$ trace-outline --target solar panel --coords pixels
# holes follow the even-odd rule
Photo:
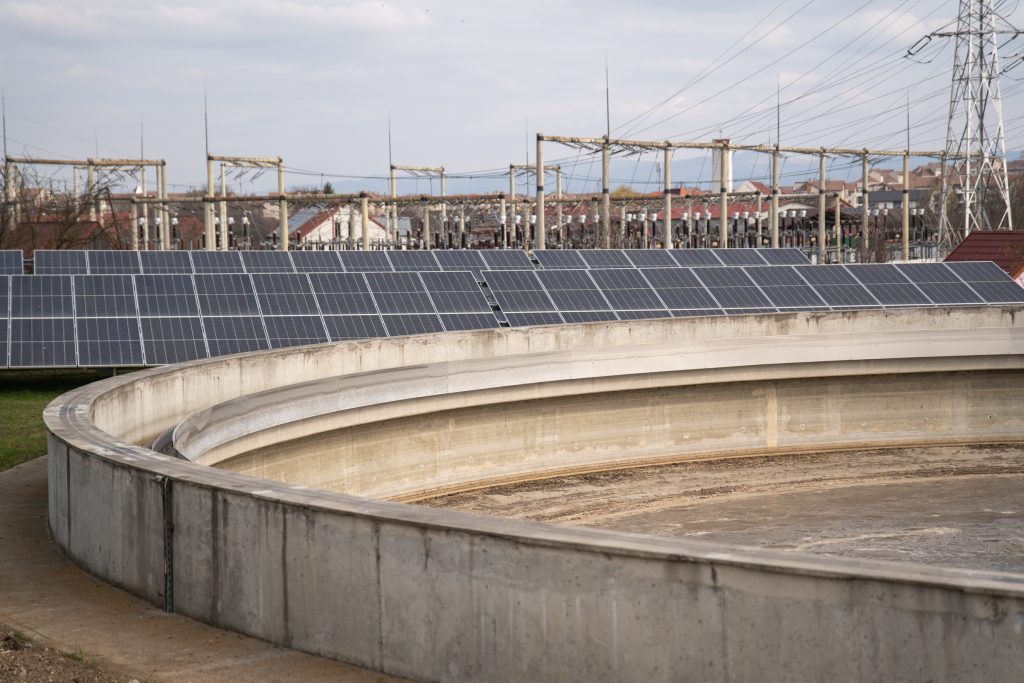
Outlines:
[[[360,251],[353,250],[338,252],[338,256],[342,263],[346,271],[353,272],[393,271],[393,268],[385,253],[381,251]]]
[[[670,311],[672,317],[677,318],[706,317],[707,316],[723,316],[726,314],[723,310],[715,308],[716,309],[674,309]]]
[[[917,286],[934,303],[944,305],[975,305],[985,303],[970,287],[962,282],[955,274],[942,263],[913,263],[896,265],[897,269]]]
[[[641,274],[653,288],[669,309],[691,310],[696,309],[716,309],[720,308],[718,304],[703,285],[696,277],[691,269],[678,268],[664,268],[642,269]]]
[[[435,257],[440,265],[442,270],[449,271],[468,271],[472,273],[477,280],[481,280],[481,271],[487,267],[479,251],[473,250],[443,250],[434,252]]]
[[[324,315],[333,314],[377,314],[377,308],[363,274],[359,273],[309,273],[308,276],[315,296],[321,311]]]
[[[992,262],[949,262],[944,264],[954,273],[963,280],[989,304],[1001,304],[1024,303],[1024,289],[1012,280],[1007,273]]]
[[[239,252],[245,270],[250,273],[294,273],[295,269],[290,256],[289,252],[266,250],[258,251],[243,251]]]
[[[613,311],[561,311],[561,315],[566,323],[585,323],[603,321],[619,320]]]
[[[254,290],[260,306],[260,310],[264,316],[279,315],[319,315],[319,310],[306,274],[286,273],[256,273],[251,276]]]
[[[386,337],[387,331],[380,316],[376,314],[372,315],[324,315],[323,320],[326,327],[331,341],[339,341],[351,339]]]
[[[8,367],[8,332],[9,320],[5,318],[0,318],[0,367]]]
[[[36,250],[33,254],[33,272],[38,275],[61,274],[83,274],[88,272],[88,267],[84,251],[52,250]]]
[[[134,276],[139,311],[139,315],[145,317],[168,316],[195,316],[199,314],[195,285],[191,274],[146,274]]]
[[[537,271],[537,276],[560,312],[573,311],[591,311],[610,310],[611,307],[586,270],[558,270],[556,271]]]
[[[862,284],[858,281],[842,265],[806,265],[804,266],[794,266],[793,270],[809,283],[826,304],[833,308],[854,308],[858,309],[879,308],[880,304]]]
[[[12,275],[10,279],[10,309],[9,313],[11,318],[52,318],[73,317],[72,281],[70,276],[56,275]]]
[[[78,366],[86,367],[138,366],[143,364],[142,346],[137,318],[117,317],[79,318],[77,324]]]
[[[633,268],[634,264],[626,255],[622,250],[610,249],[585,249],[576,251],[589,268]]]
[[[493,313],[454,313],[452,314],[441,314],[440,318],[446,330],[451,331],[472,330],[498,328],[500,325]]]
[[[635,267],[676,267],[678,264],[672,256],[669,250],[661,249],[627,249],[622,251]]]
[[[222,273],[218,274],[207,273],[193,275],[202,316],[220,316],[259,315],[259,310],[250,275],[233,273]],[[214,353],[211,345],[211,355],[220,355]]]
[[[587,265],[577,250],[539,250],[534,252],[535,257],[543,269],[586,269]]]
[[[757,249],[743,248],[734,248],[732,249],[722,249],[716,250],[715,255],[727,266],[748,266],[765,265],[766,261],[762,258]]]
[[[238,251],[191,251],[191,257],[195,273],[241,273],[245,271]]]
[[[264,350],[269,348],[269,342],[261,318],[256,316],[222,316],[220,317],[204,317],[203,321],[209,350],[212,357],[250,351]]]
[[[798,249],[792,248],[758,248],[759,255],[770,265],[810,265],[811,261],[803,252]]]
[[[9,317],[9,292],[10,288],[9,284],[10,278],[0,275],[0,319],[5,319]]]
[[[505,313],[506,320],[511,327],[522,327],[538,325],[544,325],[563,324],[564,321],[558,312],[535,312],[513,313]]]
[[[385,327],[390,337],[439,332],[444,332],[444,327],[438,315],[434,314],[416,314],[382,315]]]
[[[86,317],[134,317],[138,315],[131,275],[74,275],[75,314],[80,319]]]
[[[485,263],[487,270],[534,270],[534,265],[525,252],[517,249],[504,249],[500,250],[484,250],[480,252],[481,256]]]
[[[694,274],[702,281],[712,295],[724,310],[735,309],[751,310],[774,309],[772,304],[746,274],[740,268],[722,267],[707,267],[693,270]]]
[[[381,314],[397,314],[436,313],[422,282],[416,273],[406,272],[397,273],[369,272],[364,276]]]
[[[695,267],[718,266],[722,265],[722,263],[715,254],[715,251],[710,249],[678,249],[669,252],[678,265],[686,267]]]
[[[931,303],[924,294],[891,264],[857,264],[844,266],[883,306],[901,306],[930,305]]]
[[[283,348],[327,342],[328,338],[323,322],[319,315],[305,315],[269,316],[265,315],[264,320],[271,349]]]
[[[615,310],[620,320],[634,320],[651,319],[668,318],[672,315],[666,310],[663,309],[659,310]]]
[[[307,251],[303,250],[290,252],[294,267],[296,271],[301,273],[320,272],[337,272],[345,270],[336,251]]]
[[[419,250],[401,251],[397,250],[395,251],[386,252],[389,259],[395,271],[410,271],[414,272],[423,271],[435,271],[442,270],[432,251],[426,250]]]
[[[782,309],[793,309],[810,310],[827,308],[826,304],[791,266],[750,266],[743,269],[746,274],[757,284],[775,307]]]
[[[194,271],[189,251],[141,251],[139,255],[143,273],[150,274],[183,273],[190,274]]]
[[[0,275],[11,274],[24,274],[23,255],[20,250],[0,250]]]
[[[87,259],[90,274],[134,274],[142,272],[138,251],[112,250],[92,250],[85,252]]]
[[[23,319],[15,318],[10,321],[10,367],[72,367],[76,365],[75,323],[69,316],[60,318],[39,318]]]
[[[649,284],[636,269],[592,269],[590,274],[614,310],[636,310],[665,309],[666,307]]]
[[[474,276],[467,272],[442,272],[422,272],[420,276],[436,310],[440,313],[482,313],[491,314],[491,306],[486,300]]]
[[[140,321],[145,360],[148,365],[162,365],[182,362],[209,357],[201,322],[198,317],[142,317]]]

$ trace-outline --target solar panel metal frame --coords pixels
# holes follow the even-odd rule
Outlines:
[[[501,311],[506,314],[512,313],[554,312],[558,310],[537,276],[537,271],[515,270],[484,270],[482,274],[490,292],[495,298]]]
[[[0,276],[5,275],[24,274],[24,265],[23,254],[21,250],[0,250]]]
[[[133,276],[138,307],[140,317],[196,317],[200,315],[200,311],[193,274],[173,273],[165,274],[145,274]]]
[[[669,310],[720,310],[721,306],[712,294],[694,274],[695,269],[675,267],[676,268],[650,268],[638,269],[640,273],[649,284]]]
[[[326,343],[329,339],[323,319],[319,314],[306,314],[302,315],[263,315],[263,321],[271,349],[289,348],[297,346]]]
[[[6,319],[10,317],[10,276],[0,275],[0,319]]]
[[[929,306],[933,303],[919,288],[891,264],[852,264],[843,266],[886,308]]]
[[[432,250],[392,250],[385,253],[392,266],[393,270],[397,272],[443,271]]]
[[[258,315],[221,315],[217,316],[202,316],[202,322],[206,336],[206,341],[211,357],[220,356],[252,351],[266,350],[270,348],[262,317]],[[235,334],[220,334],[224,332],[236,332],[242,324],[249,326],[245,331],[252,330],[252,334],[247,336]]]
[[[470,271],[479,281],[481,278],[480,272],[488,267],[479,250],[442,250],[436,252],[435,256],[443,271]]]
[[[750,266],[741,268],[745,273],[761,290],[775,307],[781,310],[825,310],[830,307],[820,296],[791,266],[783,265],[774,266]]]
[[[707,267],[720,266],[724,265],[718,257],[713,249],[700,248],[694,249],[686,248],[688,249],[680,249],[670,250],[669,253],[676,262],[678,266],[689,268]]]
[[[240,256],[245,271],[251,274],[284,273],[295,273],[296,271],[289,252],[272,250],[243,250],[238,252]]]
[[[138,317],[138,313],[133,276],[126,274],[90,274],[88,275],[73,275],[74,307],[75,318],[111,318]]]
[[[34,250],[33,255],[33,273],[37,275],[50,275],[83,274],[88,273],[88,265],[85,252],[81,250]]]
[[[394,270],[385,252],[381,251],[370,251],[347,250],[338,252],[338,256],[346,272],[393,272]]]
[[[560,325],[566,323],[557,311],[550,311],[504,312],[507,321],[511,327],[525,327],[539,325]]]
[[[613,269],[590,269],[590,275],[614,310],[621,311],[663,310],[667,312],[667,308],[663,300],[637,269],[633,268],[626,269],[617,268]]]
[[[87,250],[86,255],[89,274],[137,274],[142,272],[139,252],[134,250]]]
[[[436,311],[447,314],[470,313],[486,313],[491,314],[492,310],[474,276],[469,271],[425,271],[419,273],[420,277]]]
[[[364,276],[381,315],[402,314],[437,314],[429,294],[417,273],[405,271],[403,272],[367,272]]]
[[[194,274],[231,274],[244,273],[245,271],[239,252],[235,251],[200,251],[191,251],[191,256]]]
[[[202,318],[224,316],[235,317],[261,314],[258,301],[250,275],[243,273],[198,273],[193,276]]]
[[[72,275],[11,275],[9,279],[9,318],[73,318],[75,314]]]
[[[1008,274],[992,262],[946,262],[945,264],[951,271],[983,299],[986,304],[994,305],[1019,304],[1024,303],[1024,289],[1010,278]]]
[[[5,317],[0,317],[0,368],[4,368],[8,367],[8,343],[9,319]]]
[[[77,352],[77,362],[80,367],[133,367],[145,365],[139,320],[137,316],[117,316],[115,317],[79,317],[75,320]]]
[[[139,255],[142,274],[192,274],[194,270],[190,251],[140,251]]]
[[[306,273],[322,315],[377,315],[379,311],[375,300],[363,273],[318,273]]]
[[[144,357],[147,365],[163,365],[200,359],[209,357],[205,331],[200,316],[144,316],[139,319]],[[180,333],[187,325],[189,329],[189,334]]]
[[[74,367],[78,366],[77,355],[77,347],[74,317],[53,317],[11,318],[8,327],[8,350],[9,358],[8,367],[13,368],[44,367]],[[42,328],[57,326],[61,326],[60,333],[47,334],[37,332]],[[30,361],[42,355],[41,362],[20,362],[24,359]],[[26,328],[34,330],[26,335],[18,334]],[[20,353],[24,348],[28,353]]]
[[[831,309],[857,309],[861,310],[882,308],[881,303],[841,265],[802,265],[792,267]]]
[[[573,270],[584,270],[589,267],[577,250],[539,250],[534,252],[534,257],[538,261],[541,270],[560,270],[564,269]]]
[[[984,299],[970,286],[962,281],[956,274],[942,263],[910,263],[908,264],[896,264],[895,267],[921,290],[930,300],[938,305],[948,306],[965,305],[981,305],[985,303]]]
[[[331,341],[341,341],[353,339],[383,338],[389,335],[379,314],[335,315],[324,314],[322,318],[329,337]],[[358,327],[360,332],[367,331],[372,327],[372,334],[337,334],[341,329],[350,330]]]
[[[265,316],[289,316],[320,315],[320,310],[306,273],[291,273],[277,272],[275,273],[255,273],[250,275],[261,314]]]
[[[301,273],[324,272],[344,272],[344,267],[335,250],[299,250],[290,253],[295,271]]]
[[[764,292],[741,268],[722,266],[693,269],[693,273],[705,286],[724,311],[748,311],[774,312],[776,308]]]
[[[560,312],[565,322],[569,324],[584,323],[619,320],[615,312],[611,310],[603,311],[585,310],[587,311],[573,310],[564,310]]]

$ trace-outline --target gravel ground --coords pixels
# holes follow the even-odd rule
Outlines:
[[[23,681],[37,683],[140,683],[139,679],[122,673],[113,668],[98,663],[94,657],[82,650],[66,653],[44,646],[5,626],[0,623],[0,681]]]

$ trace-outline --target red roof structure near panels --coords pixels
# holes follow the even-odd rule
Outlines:
[[[1024,272],[1024,231],[1001,230],[999,231],[977,231],[970,234],[947,256],[946,261],[993,261],[1016,281]]]

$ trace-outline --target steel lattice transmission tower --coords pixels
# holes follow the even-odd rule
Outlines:
[[[912,56],[934,38],[954,39],[955,47],[946,142],[942,173],[942,204],[940,210],[940,250],[947,252],[968,234],[975,230],[1012,229],[1000,82],[999,41],[1020,34],[999,12],[1007,0],[960,0],[955,30],[942,30],[929,34],[909,51]]]

